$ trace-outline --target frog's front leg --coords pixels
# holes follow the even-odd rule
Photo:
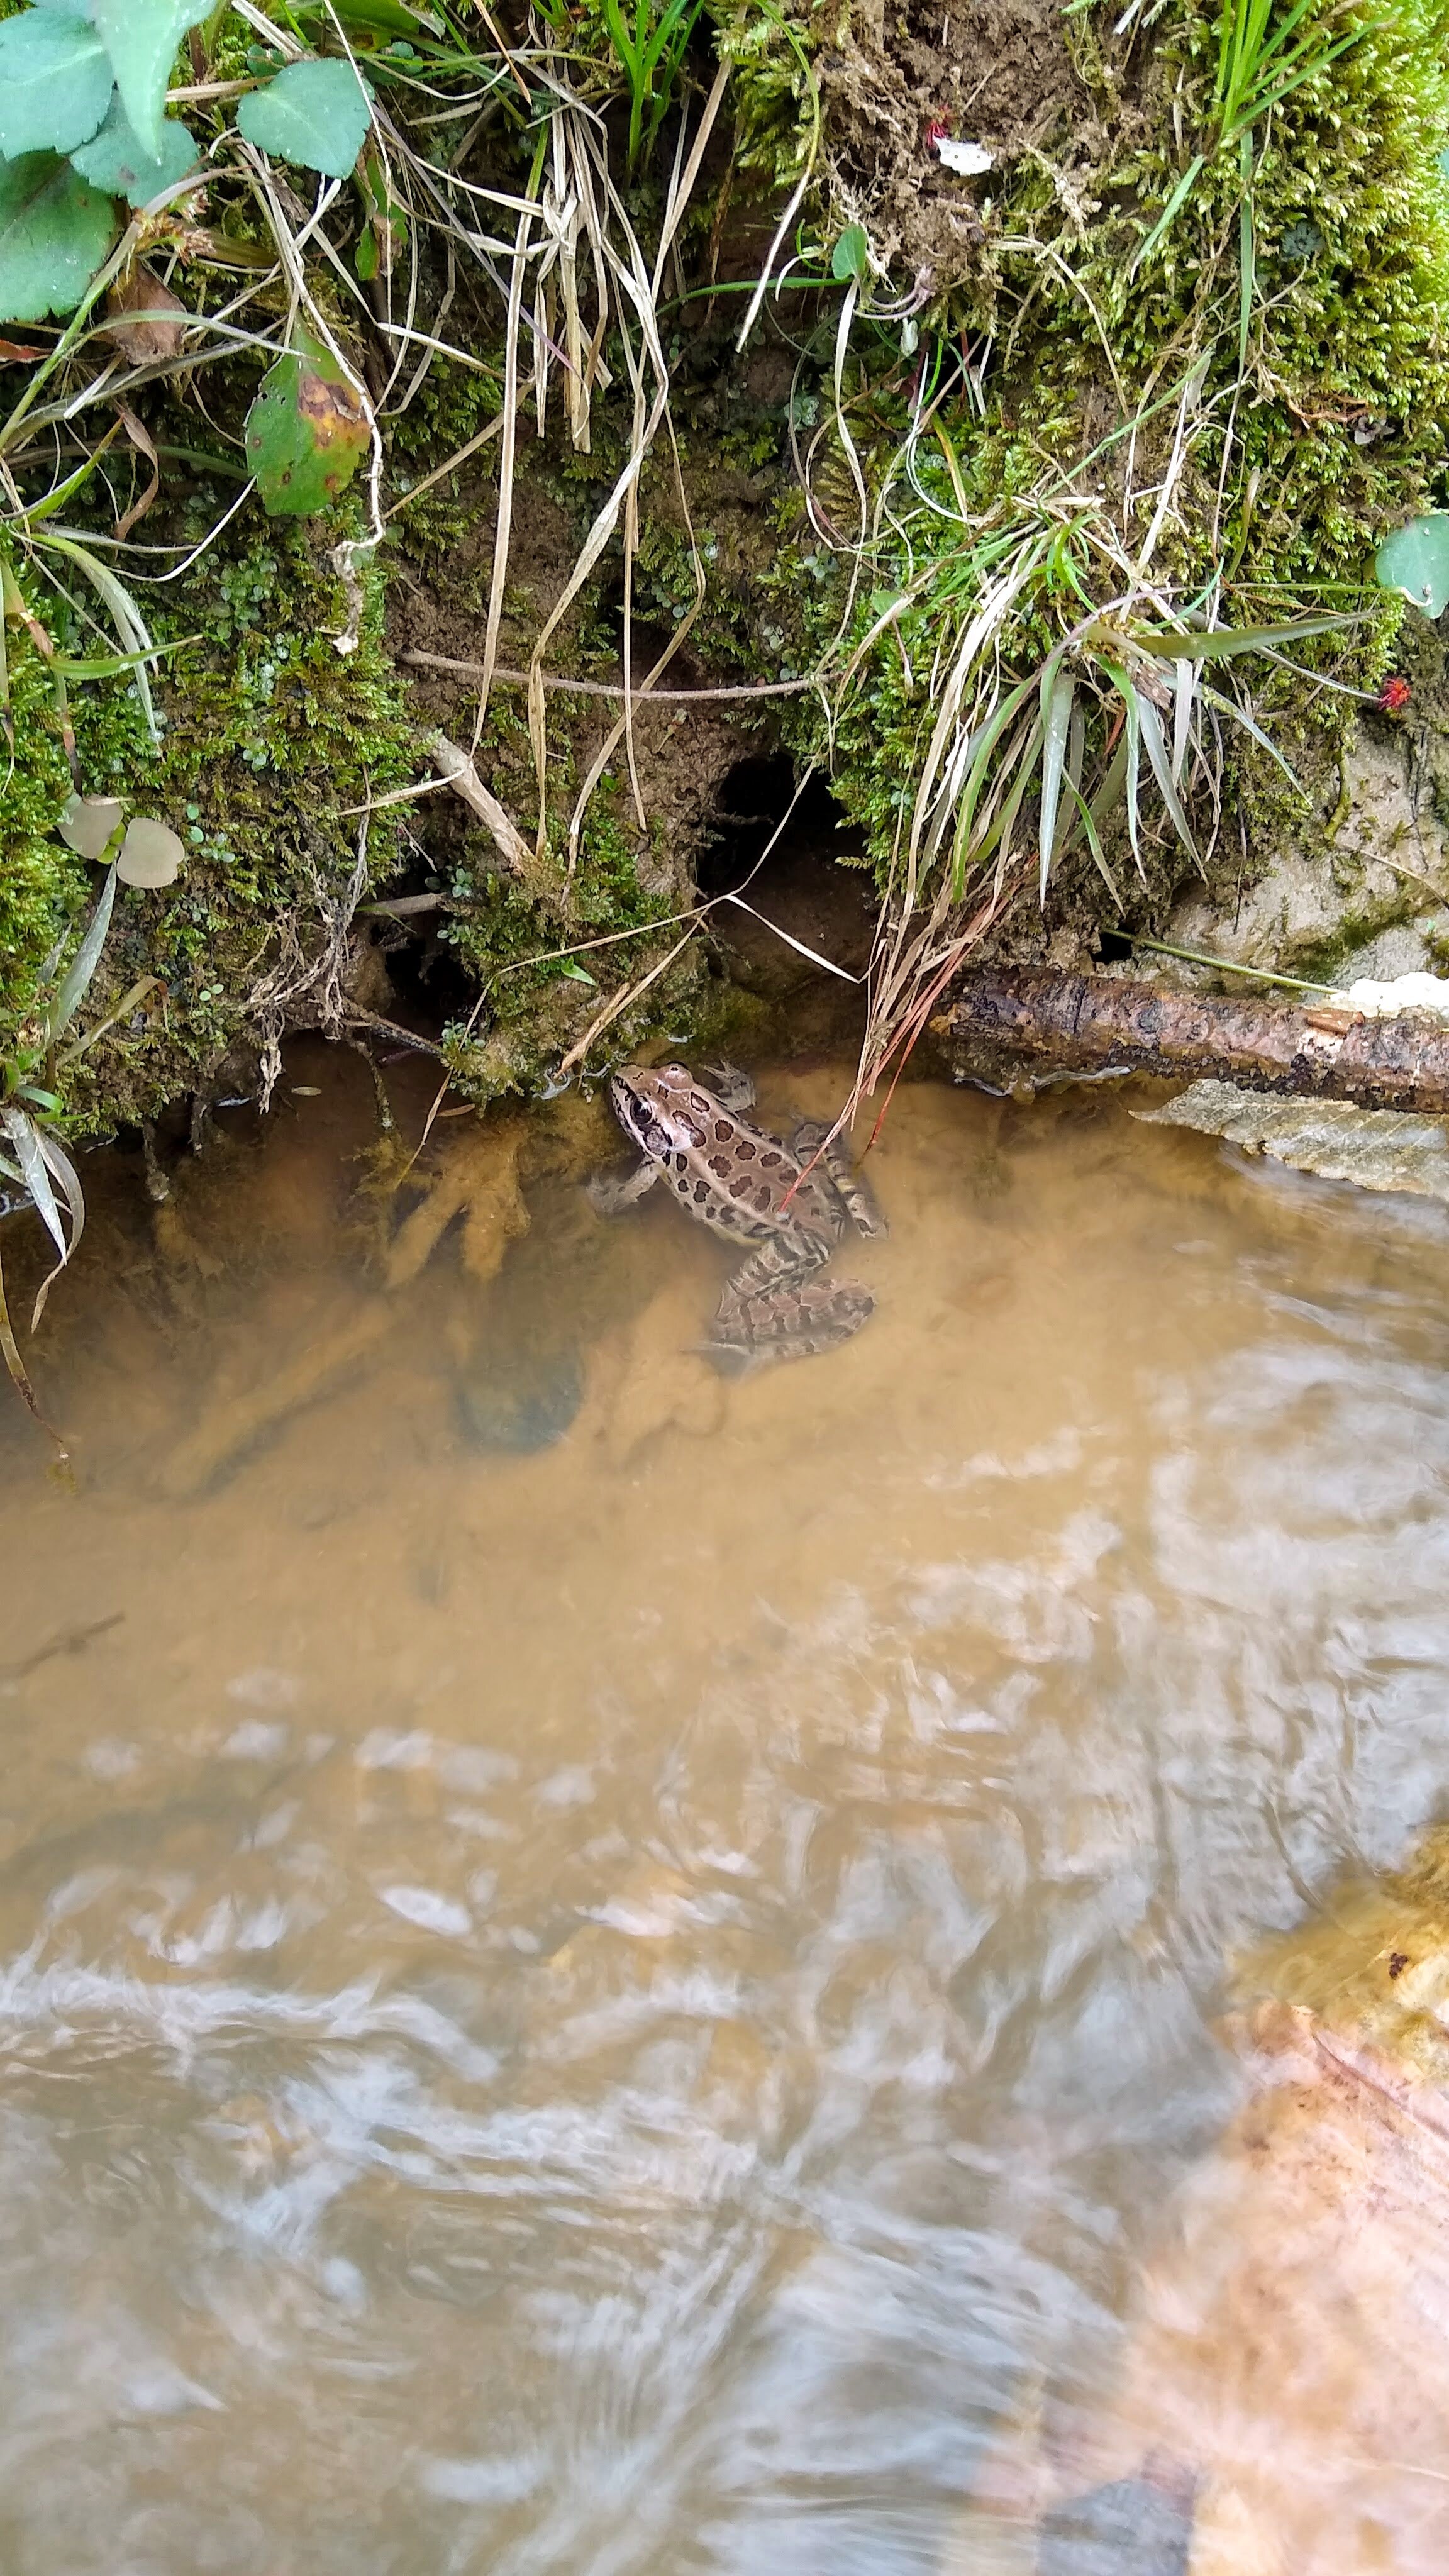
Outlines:
[[[660,1176],[660,1167],[645,1156],[633,1170],[621,1174],[609,1173],[596,1175],[586,1184],[587,1194],[596,1212],[602,1216],[615,1215],[633,1205],[653,1186]]]
[[[715,1097],[726,1110],[737,1117],[745,1116],[755,1105],[757,1094],[754,1080],[744,1069],[727,1060],[706,1068]]]

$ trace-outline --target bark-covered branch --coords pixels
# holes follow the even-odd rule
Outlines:
[[[1321,1095],[1377,1107],[1449,1112],[1449,1025],[1422,1012],[1374,1021],[1337,1007],[1292,1008],[1273,1001],[1210,998],[1155,988],[1132,981],[1043,972],[988,971],[968,977],[935,1028],[962,1065],[1015,1057],[1071,1071],[1098,1071],[1117,1066],[1168,1077],[1213,1075],[1261,1091]]]

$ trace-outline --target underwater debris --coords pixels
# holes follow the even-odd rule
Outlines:
[[[1188,1128],[1265,1155],[1292,1168],[1376,1191],[1405,1192],[1449,1202],[1449,1127],[1443,1118],[1389,1110],[1362,1109],[1351,1102],[1274,1097],[1244,1091],[1229,1083],[1207,1078],[1161,1108],[1131,1113],[1144,1123]]]

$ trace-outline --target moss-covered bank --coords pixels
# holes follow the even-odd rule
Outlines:
[[[119,557],[163,645],[158,751],[125,678],[72,690],[82,780],[172,822],[189,855],[173,888],[124,894],[85,1015],[92,1027],[148,974],[146,993],[66,1071],[65,1115],[95,1133],[249,1072],[288,1024],[367,1027],[401,1014],[476,1095],[546,1085],[613,994],[643,987],[600,1036],[592,1062],[665,1036],[682,1046],[717,1014],[720,991],[687,918],[734,764],[781,750],[828,776],[855,854],[897,904],[928,905],[956,849],[962,899],[994,881],[985,945],[1065,961],[1095,953],[1102,924],[1160,930],[1197,874],[1139,748],[1140,798],[1106,799],[1095,832],[1063,829],[1043,902],[1034,851],[1041,751],[1017,745],[1022,785],[994,843],[920,835],[913,818],[949,676],[994,581],[1037,551],[990,636],[990,686],[1037,685],[1055,653],[1077,656],[1080,783],[1110,769],[1122,711],[1103,675],[1154,619],[1281,627],[1332,608],[1360,621],[1231,667],[1240,712],[1206,705],[1181,787],[1209,889],[1238,896],[1292,835],[1308,868],[1331,869],[1345,747],[1398,652],[1418,690],[1403,727],[1438,728],[1442,656],[1399,635],[1403,610],[1370,586],[1378,536],[1445,493],[1449,387],[1449,5],[1311,8],[1298,30],[1334,54],[1221,147],[1220,14],[1205,0],[1174,0],[1147,14],[1025,0],[892,16],[821,0],[700,21],[652,154],[627,171],[619,67],[587,4],[567,22],[638,240],[657,240],[681,111],[693,120],[716,53],[732,62],[731,87],[654,297],[671,407],[639,474],[637,529],[623,511],[551,638],[546,702],[545,813],[522,673],[637,439],[639,345],[607,319],[594,350],[587,448],[559,395],[519,389],[507,585],[494,600],[507,316],[488,275],[423,226],[408,326],[458,351],[381,405],[380,544],[361,497],[309,521],[267,521],[254,494],[212,535],[236,496],[236,437],[260,364],[248,351],[200,375],[143,369],[126,398],[164,458],[161,498]],[[48,953],[78,925],[95,881],[54,835],[69,777],[44,665],[24,627],[8,632],[15,747],[0,860],[0,1060],[34,1050],[33,1001]],[[465,805],[445,794],[386,801],[424,777],[438,728],[462,744],[535,853],[522,873]],[[455,175],[516,195],[539,180],[538,127],[519,111],[472,136]],[[663,688],[741,692],[644,708],[614,746],[626,618],[635,680],[673,645]],[[378,393],[391,344],[325,278],[318,290]],[[739,350],[735,337],[787,191],[800,188],[774,267],[792,271]],[[146,467],[122,447],[75,513],[104,535]],[[33,577],[19,546],[17,577],[58,642],[85,648],[82,615]],[[355,260],[366,203],[351,191],[332,222],[338,258]],[[486,654],[491,600],[498,672],[480,725],[474,667]],[[979,143],[990,168],[953,176],[941,143]],[[219,288],[183,266],[176,280],[214,306]],[[1165,230],[1160,218],[1196,154],[1202,162]]]

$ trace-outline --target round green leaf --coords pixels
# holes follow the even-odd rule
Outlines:
[[[268,86],[243,96],[237,108],[237,126],[247,141],[272,155],[340,180],[353,172],[368,131],[372,92],[350,64],[339,60],[306,60],[287,65]]]
[[[98,33],[78,11],[48,6],[0,22],[0,153],[11,159],[43,148],[66,153],[95,134],[106,114],[113,86],[111,66]]]
[[[246,456],[269,515],[307,516],[330,503],[350,479],[369,442],[369,427],[363,401],[332,360],[322,354],[293,353],[279,360],[267,374],[244,424]]]
[[[89,187],[69,165],[45,151],[0,163],[0,316],[15,322],[72,310],[109,249],[116,229],[113,200]]]
[[[863,284],[869,275],[869,242],[865,229],[858,224],[851,224],[844,229],[834,245],[831,261],[831,275],[838,281],[854,280]]]
[[[117,95],[99,132],[70,156],[76,169],[92,183],[114,195],[123,195],[133,207],[142,205],[193,170],[199,157],[195,140],[184,124],[174,119],[163,119],[160,128],[160,155],[149,154],[141,144]]]
[[[1376,552],[1375,569],[1380,587],[1403,592],[1427,617],[1435,620],[1449,603],[1449,512],[1431,512],[1412,519],[1385,539]]]

